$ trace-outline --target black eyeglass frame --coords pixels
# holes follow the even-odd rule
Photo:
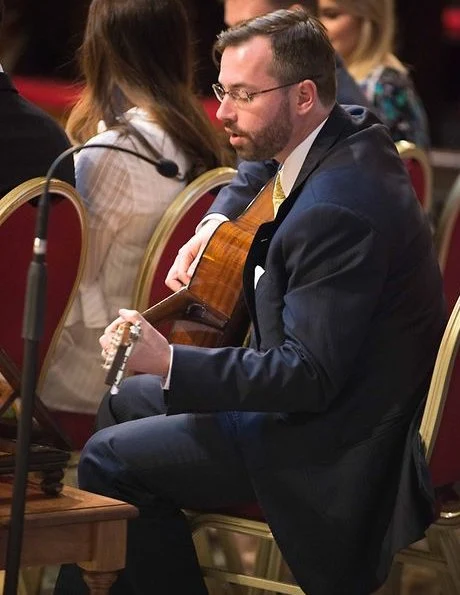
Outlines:
[[[251,92],[240,89],[231,90],[227,90],[219,83],[212,84],[212,88],[217,99],[221,104],[227,94],[233,102],[241,101],[248,104],[252,102],[255,96],[267,93],[276,90],[299,84],[303,79],[302,80],[277,86],[267,89]]]

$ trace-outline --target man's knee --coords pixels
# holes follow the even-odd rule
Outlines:
[[[96,493],[107,495],[110,486],[117,474],[116,468],[117,462],[110,444],[110,440],[107,434],[110,430],[102,430],[95,433],[87,442],[81,453],[78,468],[78,483],[80,488]]]
[[[126,379],[122,384],[118,393],[113,395],[107,393],[104,397],[99,408],[96,424],[98,430],[113,425],[164,413],[165,409],[163,397],[163,391],[158,377],[150,375],[137,375]]]

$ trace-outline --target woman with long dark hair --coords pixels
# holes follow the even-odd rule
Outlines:
[[[117,315],[119,308],[129,306],[139,264],[152,233],[165,210],[185,184],[204,171],[222,164],[224,151],[193,89],[193,66],[192,47],[186,14],[180,0],[92,0],[80,55],[86,90],[68,118],[67,132],[74,143],[105,143],[137,151],[156,160],[166,158],[177,163],[179,174],[174,179],[161,176],[154,166],[131,155],[103,148],[81,151],[76,159],[76,183],[88,209],[89,221],[89,245],[88,256],[78,296],[68,319],[43,389],[43,399],[52,409],[94,414],[105,389],[100,361],[100,348],[97,340],[106,325]]]

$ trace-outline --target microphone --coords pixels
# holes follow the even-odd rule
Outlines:
[[[171,160],[166,159],[162,157],[155,165],[158,172],[161,175],[168,178],[178,178],[178,167],[176,163]]]
[[[44,331],[46,296],[46,261],[48,216],[50,207],[49,190],[51,180],[58,166],[68,157],[82,150],[101,148],[105,148],[130,154],[153,165],[161,176],[183,180],[185,176],[179,175],[179,168],[175,162],[164,158],[154,159],[131,149],[103,143],[95,143],[88,145],[81,144],[71,147],[60,154],[49,167],[42,193],[39,200],[32,261],[28,273],[22,333],[24,344],[23,368],[21,378],[21,415],[18,420],[18,435],[16,451],[11,519],[8,535],[4,595],[16,595],[17,589],[22,543],[30,442],[37,379],[38,375],[39,343]]]
[[[61,153],[52,163],[46,175],[46,181],[40,199],[38,209],[38,218],[36,230],[36,236],[34,244],[34,255],[38,250],[41,253],[46,253],[46,247],[47,227],[49,207],[50,202],[48,198],[50,182],[58,166],[69,156],[82,150],[104,148],[130,154],[154,166],[160,175],[169,178],[175,178],[180,181],[184,180],[184,176],[179,174],[179,169],[176,163],[170,159],[161,158],[157,160],[131,149],[114,145],[103,143],[95,143],[90,145],[82,144],[73,146]]]
[[[102,148],[106,148],[130,154],[139,158],[155,166],[159,174],[167,178],[176,178],[181,181],[185,178],[179,175],[179,167],[174,161],[161,157],[157,160],[136,151],[115,145],[112,145],[104,143],[93,143],[89,145],[82,144],[72,147],[63,152],[53,163],[50,168],[50,171],[56,163],[56,168],[62,160],[68,155],[83,150],[81,149]]]

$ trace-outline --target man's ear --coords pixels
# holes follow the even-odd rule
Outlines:
[[[309,112],[317,101],[317,89],[315,83],[308,79],[299,83],[297,98],[297,111],[299,115],[303,115]]]

